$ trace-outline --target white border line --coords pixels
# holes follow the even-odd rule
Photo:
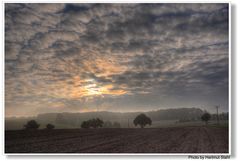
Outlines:
[[[210,156],[229,155],[233,154],[232,153],[232,145],[231,138],[232,121],[231,107],[232,109],[231,103],[232,99],[231,98],[231,72],[232,67],[231,60],[232,56],[231,49],[231,34],[232,36],[231,27],[231,3],[229,2],[224,1],[220,2],[208,2],[210,1],[202,2],[197,1],[195,2],[191,2],[179,1],[175,2],[171,1],[172,2],[165,1],[167,2],[160,2],[162,3],[184,3],[188,4],[193,3],[228,3],[229,11],[229,29],[228,33],[229,39],[229,52],[228,54],[229,58],[229,62],[228,66],[229,70],[229,76],[228,80],[229,90],[229,101],[228,99],[229,105],[228,104],[229,114],[229,143],[228,153],[5,153],[5,4],[8,3],[101,3],[115,3],[117,2],[102,1],[96,0],[82,1],[74,0],[70,2],[66,1],[61,1],[53,0],[50,2],[45,0],[39,1],[19,1],[9,0],[7,1],[2,1],[2,17],[3,23],[2,27],[3,31],[3,45],[2,49],[3,53],[3,76],[2,80],[4,84],[3,85],[3,102],[2,100],[3,108],[3,116],[4,114],[3,121],[3,152],[2,152],[4,156],[59,156],[57,155],[65,156],[107,156],[105,155],[112,156],[116,155],[123,156],[121,155],[128,156],[140,156],[144,155],[159,156],[202,156],[206,155]],[[159,3],[159,2],[153,1],[143,2],[145,1],[135,1],[132,3]],[[129,3],[131,2],[125,0],[121,0],[116,3]]]
[[[3,84],[2,89],[3,87],[2,93],[2,97],[3,95],[2,100],[3,98],[2,103],[2,107],[3,107],[2,109],[3,115],[2,119],[3,117],[3,126],[2,126],[4,130],[2,131],[3,139],[3,154],[7,154],[5,152],[5,4],[2,0],[2,7],[1,5],[2,11],[2,22],[3,20],[2,27],[2,42],[3,40],[2,47],[2,54],[3,52],[2,57],[3,55],[2,64],[2,74],[3,72],[2,78],[2,82]]]
[[[228,107],[229,111],[229,123],[228,121],[229,127],[229,155],[233,154],[232,153],[232,147],[231,136],[232,117],[231,111],[232,107],[231,105],[232,105],[231,103],[232,99],[231,94],[232,90],[231,92],[232,85],[231,84],[232,72],[231,74],[232,70],[232,66],[231,61],[232,56],[231,49],[232,45],[231,47],[231,38],[232,34],[231,27],[231,17],[232,19],[231,12],[231,3],[229,3],[229,34],[228,32],[229,36],[229,46],[228,44],[229,51],[228,56],[229,54],[229,65],[228,63],[229,72],[228,81],[229,85],[228,89],[229,87],[229,94],[228,92],[229,97],[228,101],[229,103]]]

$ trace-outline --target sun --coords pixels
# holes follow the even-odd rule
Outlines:
[[[84,85],[84,89],[85,89],[88,96],[96,95],[100,95],[104,93],[100,92],[102,91],[100,86],[99,88],[96,83],[91,83],[93,84],[89,84],[85,86]]]
[[[121,89],[116,90],[112,89],[115,87],[111,84],[102,85],[98,85],[95,81],[90,81],[92,82],[85,86],[84,85],[85,92],[86,90],[86,95],[89,96],[95,96],[106,95],[110,95],[114,96],[119,95],[126,94],[126,91]]]

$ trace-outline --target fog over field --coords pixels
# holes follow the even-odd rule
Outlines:
[[[130,112],[187,107],[185,108],[197,107],[210,112],[215,112],[215,105],[220,105],[219,112],[228,112],[229,52],[229,34],[228,30],[229,14],[228,4],[104,4],[22,4],[6,3],[5,8],[5,117],[19,116],[36,116],[43,113],[57,113],[68,112],[72,113],[102,111],[117,112]]]
[[[30,120],[36,120],[40,125],[40,129],[45,129],[47,124],[50,123],[54,125],[56,129],[72,128],[77,129],[81,127],[82,122],[94,118],[99,118],[104,121],[103,128],[116,128],[115,126],[111,126],[115,122],[119,123],[118,128],[139,128],[134,125],[133,121],[137,116],[143,112],[128,112],[124,113],[103,111],[97,112],[73,113],[66,113],[68,112],[60,113],[48,113],[38,114],[37,116],[27,117],[10,117],[6,118],[5,123],[5,130],[20,130],[24,129],[24,125]],[[206,124],[201,120],[201,117],[205,111],[201,109],[197,108],[177,108],[175,109],[170,109],[150,111],[145,112],[146,115],[151,118],[152,122],[151,126],[146,126],[146,128],[171,127],[186,126],[188,125],[191,126],[201,126]],[[228,113],[219,113],[220,124],[226,126],[228,125]],[[217,122],[216,114],[212,114],[211,121],[210,119],[209,124],[216,124]]]

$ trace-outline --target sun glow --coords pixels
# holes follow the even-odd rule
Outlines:
[[[98,85],[94,83],[92,84],[87,85],[84,87],[87,92],[87,95],[90,96],[97,95],[95,96],[100,95],[121,95],[126,93],[127,92],[121,89],[115,89],[114,91],[113,87],[114,86],[110,84],[101,86],[96,86]]]
[[[101,87],[99,87],[94,83],[92,84],[87,85],[83,88],[86,90],[87,94],[87,95],[91,96],[92,95],[101,95],[102,93],[100,90]]]
[[[57,88],[52,89],[47,93],[53,97],[62,98],[75,99],[79,99],[85,97],[104,96],[109,95],[114,96],[118,96],[123,95],[129,93],[126,89],[127,89],[127,87],[122,85],[123,86],[116,86],[112,84],[103,84],[99,83],[93,79],[82,79],[78,76],[76,76],[71,79],[70,83],[68,83],[68,81],[57,84]]]

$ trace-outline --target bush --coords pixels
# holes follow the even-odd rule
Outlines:
[[[35,120],[30,120],[30,122],[29,120],[25,126],[24,124],[25,129],[38,129],[40,127],[40,123],[39,125]]]
[[[209,119],[210,121],[211,116],[207,111],[206,113],[204,113],[201,117],[202,121],[206,121],[205,122],[207,126]]]
[[[47,124],[46,127],[46,129],[51,130],[55,128],[55,126],[51,124]]]

